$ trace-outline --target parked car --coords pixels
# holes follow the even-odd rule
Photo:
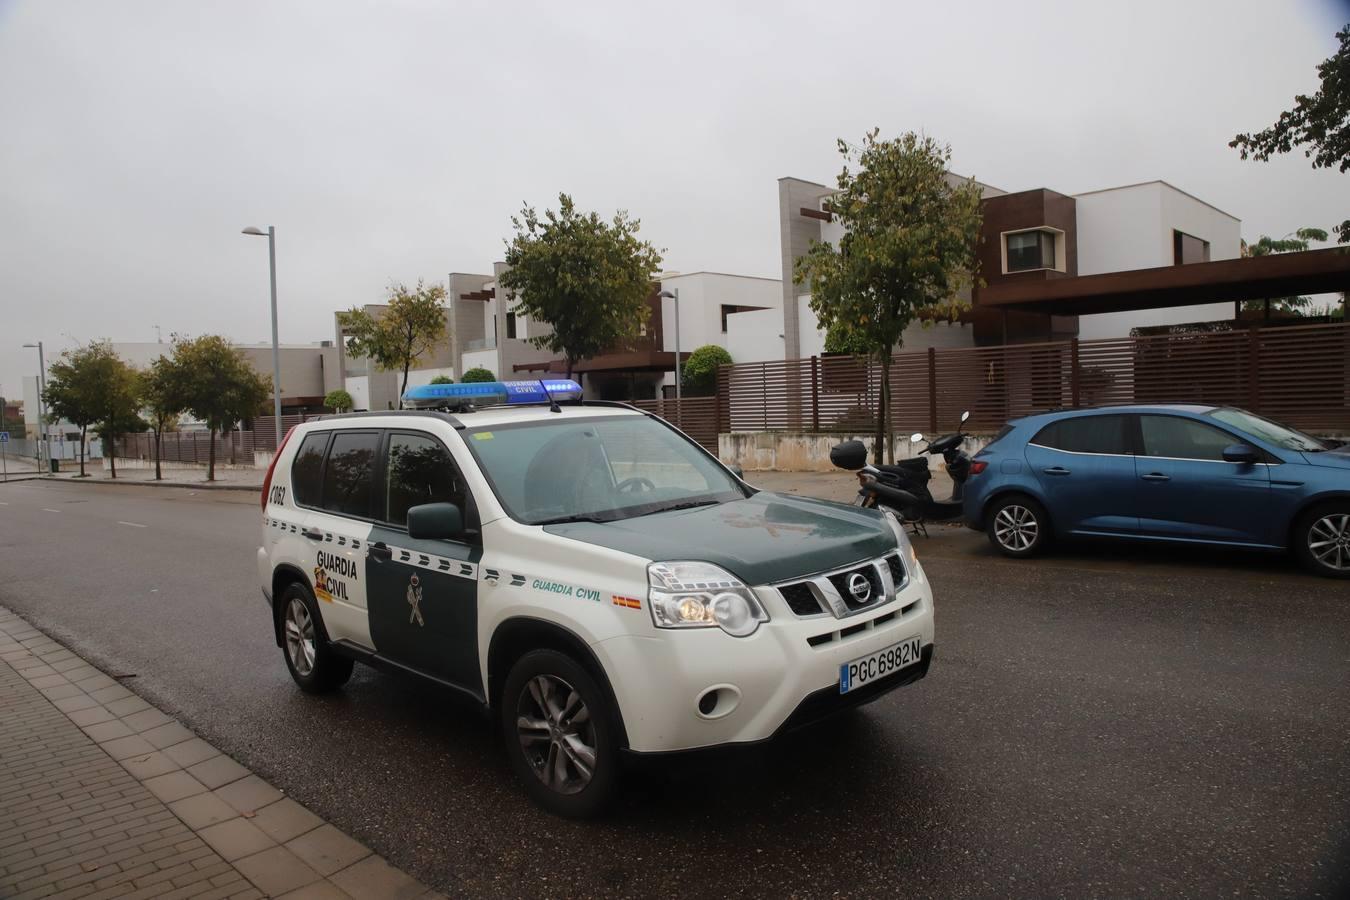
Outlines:
[[[405,673],[448,687],[496,715],[509,761],[534,799],[552,812],[578,817],[596,812],[615,788],[622,758],[762,741],[924,678],[934,653],[932,588],[898,519],[884,512],[756,490],[670,424],[622,403],[582,402],[578,384],[560,381],[425,385],[404,396],[421,409],[330,416],[298,426],[287,436],[264,480],[258,571],[273,636],[295,681],[306,693],[336,690],[351,676],[354,661]]]
[[[1350,578],[1350,448],[1331,446],[1296,430],[1237,408],[1191,405],[1111,407],[1040,414],[1012,421],[974,458],[966,488],[964,513],[969,527],[986,531],[994,547],[1010,557],[1029,557],[1043,550],[1054,537],[1086,536],[1229,545],[1293,552],[1312,572],[1331,577]]]

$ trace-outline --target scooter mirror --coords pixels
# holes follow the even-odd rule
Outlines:
[[[961,413],[960,421],[963,425],[970,417],[970,412],[968,410]]]
[[[910,435],[910,443],[918,443],[924,440],[923,433],[916,432]]]

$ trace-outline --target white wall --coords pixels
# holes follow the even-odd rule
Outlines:
[[[937,323],[931,325],[915,322],[905,329],[901,337],[900,352],[925,350],[932,346],[939,349],[974,347],[974,330],[972,325]],[[819,326],[817,317],[810,307],[810,294],[798,297],[800,337],[803,358],[824,353],[825,332]]]
[[[725,346],[735,363],[780,360],[784,358],[783,316],[778,308],[767,309],[733,314],[728,317],[728,327]]]
[[[761,307],[779,311],[773,334],[782,333],[782,283],[776,279],[699,272],[666,277],[661,282],[661,290],[679,290],[679,345],[682,352],[689,352],[708,343],[727,347],[728,336],[721,329],[721,306],[726,305]],[[671,352],[675,351],[675,301],[667,298],[662,301],[663,350]]]
[[[1210,242],[1210,260],[1230,259],[1239,257],[1241,221],[1165,183],[1154,182],[1076,195],[1078,275],[1085,275],[1173,265],[1173,230],[1178,230]],[[1133,327],[1233,319],[1232,302],[1151,310],[1080,316],[1080,339],[1127,337]]]
[[[498,371],[498,357],[496,349],[487,349],[465,352],[462,356],[463,371],[478,367],[486,368],[499,378],[503,378],[502,373]]]
[[[458,381],[458,376],[453,368],[449,367],[414,369],[409,371],[407,384],[408,388],[430,384],[433,378],[444,375]]]
[[[361,376],[347,376],[344,380],[344,388],[353,399],[353,410],[370,410],[370,399],[369,376]]]

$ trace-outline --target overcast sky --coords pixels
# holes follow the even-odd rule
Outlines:
[[[239,235],[244,225],[277,226],[281,341],[332,339],[332,311],[381,299],[388,280],[443,280],[448,271],[490,272],[521,203],[553,205],[560,190],[605,215],[626,207],[666,256],[666,268],[779,276],[776,178],[788,175],[832,184],[840,166],[834,139],[920,128],[953,146],[953,169],[1010,191],[1046,186],[1067,193],[1162,178],[1241,218],[1245,238],[1340,222],[1350,211],[1350,176],[1311,168],[1300,152],[1267,164],[1243,162],[1225,145],[1235,132],[1263,127],[1317,83],[1314,66],[1335,52],[1334,32],[1350,18],[1343,0],[1087,3],[746,2],[681,3],[251,2],[0,0],[0,389],[19,396],[19,376],[37,371],[35,355],[20,344],[42,338],[49,354],[87,339],[154,340],[157,334],[220,332],[239,342],[269,341],[266,241]]]

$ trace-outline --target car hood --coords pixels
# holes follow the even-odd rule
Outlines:
[[[895,536],[880,512],[819,500],[760,491],[748,498],[694,509],[664,512],[604,523],[568,523],[545,526],[548,533],[625,552],[651,560],[697,560],[718,564],[750,585],[774,583],[839,567],[895,550]]]
[[[1327,451],[1302,454],[1309,465],[1345,469],[1350,469],[1350,446]]]

